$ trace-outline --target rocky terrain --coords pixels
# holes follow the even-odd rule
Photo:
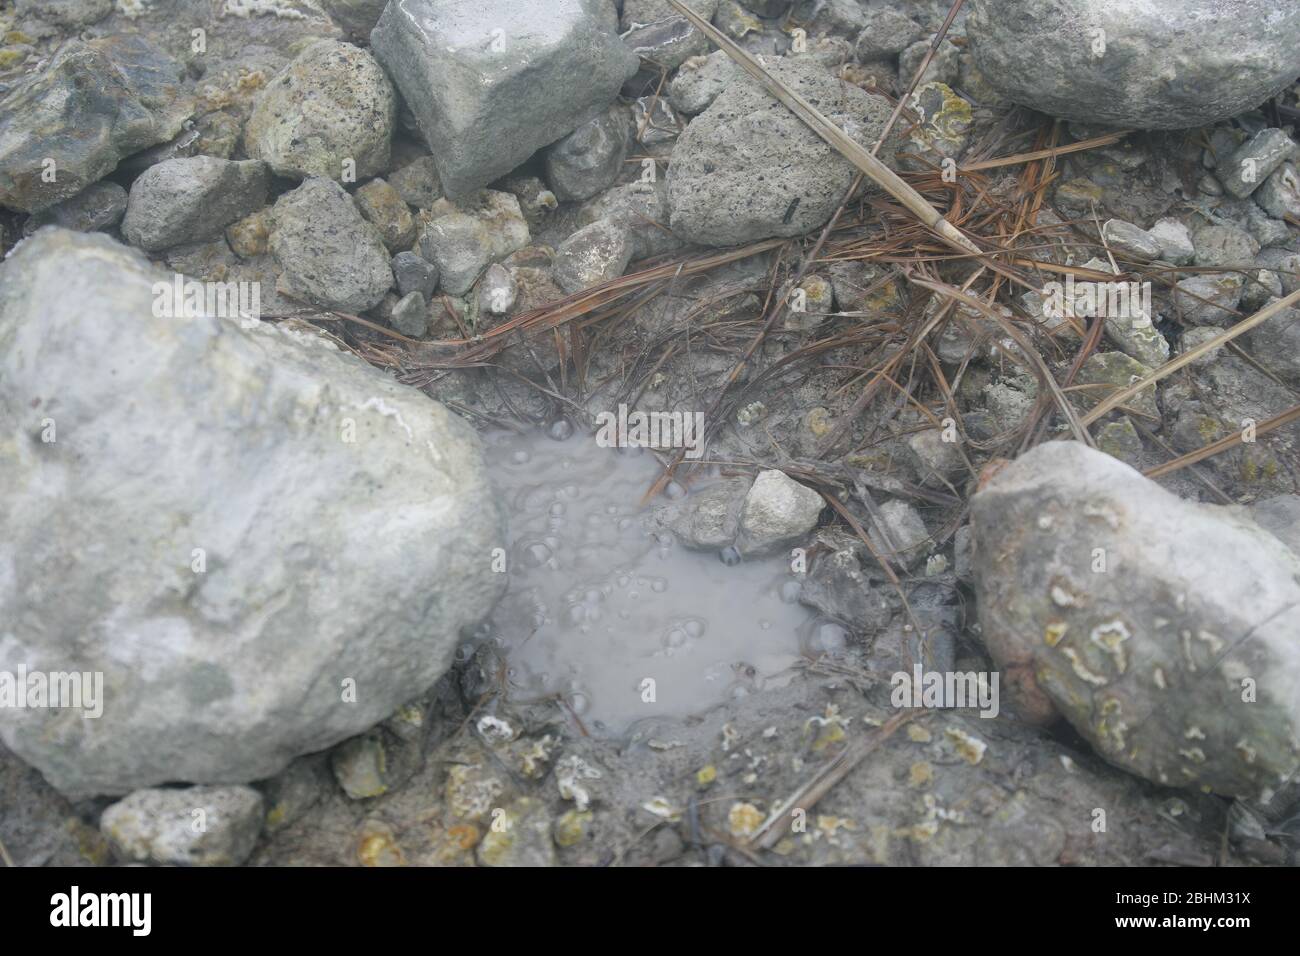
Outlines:
[[[1300,854],[1300,37],[1300,8],[1256,0],[684,0],[567,0],[16,0],[0,9],[0,856],[5,865],[1295,865]],[[623,408],[702,422],[698,443],[655,446],[656,475],[620,530],[730,566],[789,558],[790,593],[820,627],[779,677],[737,660],[723,702],[608,727],[592,721],[581,692],[527,695],[507,646],[483,635],[518,563],[561,568],[559,546],[511,530],[528,490],[504,493],[483,437],[507,431],[605,443],[600,423]],[[83,707],[50,706],[57,674],[85,676]],[[793,98],[840,130],[828,141],[789,105]],[[934,696],[897,679],[950,679]],[[569,609],[592,616],[598,593]]]

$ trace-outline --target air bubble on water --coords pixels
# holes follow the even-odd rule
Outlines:
[[[563,502],[556,501],[551,504],[548,510],[549,514],[553,517],[560,517],[566,514],[567,508]]]
[[[574,431],[572,423],[567,419],[561,418],[551,423],[547,431],[548,436],[555,441],[564,441],[571,437]]]
[[[659,593],[665,592],[668,588],[668,582],[660,577],[652,581],[651,586],[652,591]]]
[[[705,628],[704,622],[697,619],[692,619],[684,622],[683,627],[687,634],[693,637],[697,638],[703,635]]]
[[[836,654],[842,653],[848,643],[848,631],[836,622],[824,621],[816,622],[809,628],[808,638],[805,642],[805,652],[813,655]]]
[[[546,564],[552,557],[552,550],[543,541],[535,541],[523,545],[521,559],[528,567],[537,568]]]
[[[512,461],[516,464],[525,464],[529,462],[531,457],[528,451],[521,449],[514,451],[511,457]]]
[[[734,566],[740,563],[741,557],[738,549],[733,546],[729,546],[719,551],[719,558],[724,565],[729,566]]]
[[[665,487],[663,491],[663,495],[670,500],[678,500],[682,498],[686,495],[686,488],[677,481],[670,481]]]
[[[789,579],[781,583],[779,590],[779,594],[781,601],[787,604],[793,604],[798,602],[803,587],[799,581],[793,579]]]

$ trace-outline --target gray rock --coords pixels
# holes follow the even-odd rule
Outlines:
[[[731,245],[768,237],[801,235],[826,223],[853,181],[857,169],[749,77],[724,91],[679,137],[668,174],[672,229],[684,240],[707,245]],[[819,108],[867,149],[875,144],[891,111],[887,102],[839,81],[811,63],[769,63],[772,72]],[[879,155],[886,164],[893,162],[894,147],[888,142]]]
[[[706,56],[693,57],[682,64],[668,87],[669,102],[677,111],[690,115],[694,115],[704,111],[722,91],[734,84],[742,81],[746,75],[743,69],[721,49]]]
[[[1107,761],[1157,783],[1262,799],[1300,767],[1300,618],[1291,612],[1300,602],[1300,559],[1260,527],[1230,510],[1182,500],[1115,459],[1072,441],[1043,443],[995,475],[972,499],[977,601],[983,639],[1003,673],[1003,685],[1025,697],[1044,694]]]
[[[974,573],[972,560],[973,554],[973,545],[971,533],[971,526],[967,524],[958,528],[954,535],[953,551],[954,555],[954,572],[960,581],[969,583],[973,581]]]
[[[631,258],[632,245],[626,232],[622,227],[607,220],[599,220],[577,231],[557,248],[552,270],[555,283],[567,293],[572,294],[622,275]]]
[[[958,441],[944,441],[944,428],[932,428],[909,435],[906,443],[914,459],[913,466],[920,484],[930,486],[945,486],[958,479],[966,464]]]
[[[1261,248],[1286,245],[1292,241],[1292,232],[1284,221],[1272,218],[1262,211],[1258,206],[1251,204],[1247,211],[1247,228],[1251,236]]]
[[[920,85],[936,82],[942,83],[950,87],[957,85],[960,73],[960,52],[956,46],[946,40],[941,43],[932,60],[919,82]],[[899,55],[899,74],[901,82],[905,84],[910,83],[920,67],[932,44],[932,39],[923,39],[912,44]]]
[[[897,56],[926,34],[925,29],[913,19],[894,9],[886,7],[867,10],[866,25],[856,39],[854,54],[859,62],[866,63]]]
[[[1254,195],[1255,200],[1263,210],[1275,219],[1284,219],[1287,215],[1300,219],[1300,176],[1294,163],[1288,162],[1283,164],[1268,177]]]
[[[350,39],[365,43],[369,42],[370,33],[374,28],[388,0],[320,0],[321,5],[332,20],[341,27]]]
[[[54,225],[80,232],[100,231],[110,229],[122,219],[127,205],[127,192],[122,186],[110,181],[100,181],[89,186],[71,198],[55,204],[30,217],[23,227],[24,235],[30,235],[44,225]]]
[[[34,75],[0,99],[0,205],[32,213],[73,196],[111,172],[123,157],[174,137],[194,111],[194,100],[183,90],[184,67],[138,36],[123,35],[88,41],[70,40],[44,70]]]
[[[1136,468],[1143,450],[1142,440],[1131,419],[1126,415],[1120,415],[1116,420],[1108,422],[1098,430],[1096,438],[1097,449]]]
[[[1197,189],[1204,194],[1213,197],[1220,197],[1224,195],[1225,191],[1222,185],[1216,177],[1207,173],[1197,181]]]
[[[390,264],[398,290],[404,296],[414,292],[422,294],[426,300],[431,299],[438,284],[438,268],[412,251],[398,252],[392,259]]]
[[[1261,527],[1268,531],[1290,548],[1293,553],[1300,555],[1300,495],[1288,494],[1257,501],[1249,508],[1252,519]]]
[[[461,200],[519,165],[538,149],[561,138],[598,114],[614,99],[623,82],[637,72],[638,59],[609,29],[608,4],[601,0],[552,0],[544,6],[508,0],[485,0],[470,4],[457,0],[393,0],[386,9],[371,37],[372,47],[411,108],[437,162],[443,188],[450,199]]]
[[[910,567],[918,561],[929,551],[931,543],[929,532],[916,508],[907,503],[896,499],[885,502],[879,509],[884,526],[884,535],[874,523],[867,533],[875,549],[888,561]]]
[[[135,180],[130,191],[126,213],[121,225],[122,235],[131,243],[147,251],[156,251],[185,243],[202,241],[220,236],[228,225],[262,208],[266,203],[271,174],[264,163],[254,160],[237,162],[205,156],[164,161],[151,167]]]
[[[1268,248],[1261,251],[1255,259],[1255,265],[1276,272],[1280,278],[1284,292],[1288,295],[1300,288],[1300,253],[1284,248]]]
[[[892,609],[863,569],[857,550],[849,548],[818,554],[800,586],[799,601],[860,635],[872,634],[887,626],[892,616]]]
[[[547,182],[555,196],[561,200],[586,200],[610,186],[620,174],[627,151],[628,135],[628,115],[622,107],[615,105],[544,150],[544,165]]]
[[[319,803],[332,783],[325,754],[313,754],[293,760],[285,770],[261,785],[267,810],[264,829],[269,834],[274,834],[298,822],[310,810]]]
[[[1261,365],[1282,379],[1293,384],[1300,384],[1300,310],[1292,308],[1283,310],[1278,314],[1249,332],[1245,337],[1252,354]],[[1269,298],[1261,307],[1275,301]]]
[[[1092,386],[1083,395],[1086,405],[1093,406],[1108,397],[1112,391],[1126,388],[1149,375],[1152,369],[1126,353],[1120,352],[1094,352],[1082,365],[1075,379],[1080,386]],[[1142,390],[1127,401],[1126,406],[1150,419],[1159,421],[1159,414],[1156,403],[1155,385]]]
[[[530,240],[530,233],[516,198],[510,194],[491,190],[484,190],[458,206],[444,202],[434,213],[440,213],[427,224],[418,239],[422,256],[438,266],[443,290],[455,296],[464,295],[472,287],[487,266],[526,246]]]
[[[693,550],[715,551],[728,547],[734,542],[739,531],[741,509],[749,489],[749,482],[744,479],[736,478],[715,483],[691,494],[682,500],[659,510],[655,515],[660,524],[670,529],[684,546]]]
[[[670,18],[681,16],[666,0],[624,0],[619,24],[620,30],[627,31],[638,25],[644,25]],[[686,0],[691,9],[706,20],[712,20],[719,6],[718,0]]]
[[[1283,130],[1275,128],[1265,128],[1254,135],[1237,149],[1218,170],[1217,174],[1226,191],[1239,198],[1250,196],[1282,163],[1296,160],[1298,152],[1296,144]]]
[[[442,190],[433,156],[423,156],[388,174],[388,182],[409,206],[419,209],[430,209],[437,200],[442,197]]]
[[[15,9],[20,17],[32,16],[51,24],[67,28],[80,28],[103,19],[113,12],[113,0],[16,0]]]
[[[1243,277],[1235,273],[1202,273],[1176,282],[1172,297],[1173,309],[1189,323],[1195,325],[1227,325],[1233,320],[1233,313],[1241,299],[1244,283]]]
[[[264,821],[264,802],[261,794],[247,786],[207,786],[178,789],[140,789],[108,807],[101,816],[100,829],[119,857],[127,862],[172,866],[238,866],[252,853]]]
[[[792,19],[805,28],[810,35],[820,35],[831,34],[853,39],[868,25],[867,14],[858,0],[798,0],[791,11]]]
[[[756,39],[763,36],[766,31],[765,26],[750,10],[733,0],[720,0],[713,22],[718,29],[733,39],[740,41],[752,38]],[[848,44],[841,38],[833,38],[839,43]]]
[[[392,85],[370,53],[342,41],[319,40],[309,45],[255,97],[254,108],[243,133],[248,156],[266,161],[278,175],[299,179],[315,176],[350,182],[363,180],[384,172],[388,165],[397,104]]]
[[[691,57],[705,55],[708,51],[708,38],[697,30],[685,17],[672,16],[634,27],[623,34],[623,41],[630,50],[654,69],[675,70]]]
[[[408,207],[396,189],[384,180],[377,178],[358,188],[352,196],[363,217],[375,227],[386,247],[391,250],[401,250],[409,247],[415,237],[416,225]]]
[[[790,8],[793,0],[745,0],[743,5],[758,15],[764,17],[775,17],[785,14]]]
[[[516,303],[518,296],[518,285],[515,277],[511,271],[499,263],[494,263],[488,267],[479,283],[478,292],[480,310],[493,315],[507,315]]]
[[[785,547],[802,541],[816,525],[824,505],[821,495],[777,470],[759,471],[742,504],[737,548],[743,556],[758,556],[776,553]]]
[[[1154,368],[1163,364],[1170,356],[1169,342],[1155,327],[1152,315],[1132,308],[1128,310],[1119,310],[1121,314],[1105,316],[1105,332],[1108,339],[1121,351],[1143,365]]]
[[[330,753],[330,765],[337,784],[351,800],[359,800],[377,797],[394,790],[410,779],[420,766],[418,748],[381,728],[375,728],[369,732],[344,742]]]
[[[513,175],[500,181],[499,187],[517,197],[522,212],[531,229],[541,226],[559,208],[559,201],[542,180],[535,176],[521,175]]]
[[[644,147],[670,142],[676,139],[680,133],[681,125],[669,101],[661,96],[644,96],[634,100],[632,113],[635,141]]]
[[[1176,219],[1166,218],[1156,222],[1148,232],[1160,246],[1160,259],[1175,265],[1190,264],[1195,256],[1195,249],[1190,232],[1186,225]]]
[[[1013,100],[1060,118],[1125,127],[1173,129],[1206,125],[1254,108],[1293,82],[1300,73],[1300,46],[1293,41],[1300,32],[1300,6],[1281,7],[1270,0],[1149,0],[1141,5],[1112,3],[1107,0],[972,0],[966,22],[967,34],[981,73]]]
[[[0,267],[0,421],[0,475],[7,501],[0,521],[0,645],[6,662],[23,662],[30,672],[80,671],[103,674],[102,716],[86,720],[71,710],[0,708],[0,739],[68,795],[119,794],[165,782],[234,783],[273,777],[295,756],[321,750],[367,729],[434,684],[452,661],[461,628],[477,625],[501,594],[504,576],[491,573],[490,550],[503,540],[500,515],[473,430],[445,408],[340,349],[302,323],[243,325],[228,318],[158,315],[159,295],[173,280],[108,236],[48,229],[19,245]],[[51,444],[39,440],[48,426],[58,428]]]
[[[556,865],[556,849],[552,834],[552,825],[547,802],[534,797],[520,797],[505,807],[474,850],[480,866],[499,867],[546,867]]]
[[[1272,298],[1280,298],[1285,294],[1280,276],[1272,270],[1258,269],[1247,274],[1242,296],[1239,305],[1241,309],[1252,313],[1260,309]]]
[[[709,40],[684,17],[674,15],[642,25],[635,26],[622,35],[623,42],[635,55],[651,64],[656,68],[673,71],[689,58],[706,54],[709,49]]]
[[[1133,224],[1117,219],[1110,219],[1102,226],[1102,235],[1111,251],[1127,258],[1149,261],[1160,257],[1163,247],[1158,238]]]
[[[632,244],[632,260],[636,260],[673,251],[683,245],[683,241],[674,235],[670,228],[669,189],[663,179],[650,183],[640,181],[615,187],[586,203],[578,210],[578,222],[585,226],[601,220],[607,220],[624,228]]]
[[[1196,252],[1194,261],[1197,266],[1228,268],[1248,268],[1253,262],[1261,246],[1248,232],[1231,225],[1211,225],[1199,230],[1194,237]]]
[[[396,330],[404,335],[414,338],[422,337],[427,333],[430,319],[428,305],[425,297],[419,292],[413,291],[403,296],[393,307],[389,321]]]
[[[296,189],[279,197],[272,211],[273,227],[269,240],[269,249],[282,271],[280,285],[285,293],[325,308],[359,313],[375,306],[394,283],[387,252],[377,231],[363,219],[349,195],[330,179],[310,178]]]

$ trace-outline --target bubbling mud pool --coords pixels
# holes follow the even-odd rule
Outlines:
[[[669,531],[656,528],[648,515],[665,497],[642,510],[637,505],[659,472],[654,454],[646,450],[600,448],[592,435],[578,434],[558,440],[543,433],[492,432],[484,436],[490,471],[508,516],[508,591],[477,637],[491,641],[506,664],[509,700],[518,703],[561,697],[592,735],[616,735],[641,718],[684,716],[701,712],[728,699],[788,681],[801,656],[825,652],[843,640],[843,631],[798,603],[800,581],[786,556],[728,564],[718,552],[695,552],[682,547]]]

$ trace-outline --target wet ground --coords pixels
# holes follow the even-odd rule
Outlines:
[[[834,638],[798,600],[800,582],[784,557],[738,562],[726,554],[686,551],[667,531],[655,531],[638,503],[659,472],[651,450],[603,448],[581,431],[558,441],[539,431],[523,435],[501,430],[485,436],[490,469],[509,517],[509,591],[481,633],[507,661],[511,702],[524,703],[557,696],[590,733],[601,736],[622,732],[632,721],[651,716],[684,716],[787,680],[802,651]],[[691,494],[674,484],[670,495]]]

